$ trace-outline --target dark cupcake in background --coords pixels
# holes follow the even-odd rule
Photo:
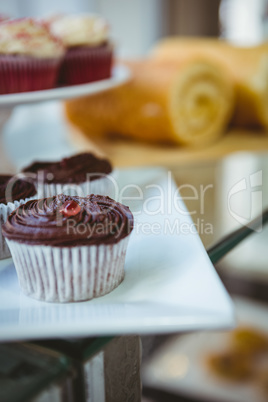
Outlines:
[[[109,36],[109,27],[106,21],[101,16],[90,14],[82,14],[80,15],[68,15],[52,17],[47,23],[51,32],[61,40],[67,49],[61,68],[59,78],[60,84],[69,85],[74,85],[92,82],[110,77],[112,72],[113,52],[113,46],[110,41]]]
[[[51,162],[42,161],[33,163],[23,169],[22,174],[26,174],[28,181],[31,177],[37,188],[38,198],[42,198],[54,196],[60,194],[85,196],[91,194],[109,195],[113,197],[114,189],[114,178],[110,175],[112,172],[112,166],[108,159],[98,157],[92,153],[82,153],[74,156],[65,158],[59,161]]]
[[[133,216],[129,208],[105,196],[93,195],[86,197],[73,197],[61,195],[52,198],[30,201],[16,209],[8,218],[3,228],[3,232],[7,239],[12,255],[22,291],[27,295],[36,299],[53,302],[68,302],[86,300],[105,295],[110,292],[120,284],[124,277],[124,265],[127,246],[130,234],[133,229]]]
[[[65,48],[59,39],[54,37],[44,25],[30,18],[10,20],[0,23],[0,94],[16,93],[54,88],[57,82],[58,72],[65,52]]]
[[[11,257],[8,247],[4,238],[2,234],[2,226],[6,221],[9,214],[18,207],[36,195],[35,185],[25,180],[20,179],[16,176],[4,175],[0,175],[0,259]]]

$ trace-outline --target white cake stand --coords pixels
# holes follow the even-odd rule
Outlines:
[[[121,85],[129,80],[131,75],[129,69],[122,65],[116,65],[113,69],[111,78],[90,83],[72,86],[55,88],[54,89],[30,92],[0,95],[0,133],[3,131],[4,126],[10,117],[12,112],[13,108],[19,105],[32,104],[55,100],[62,100],[91,95],[116,87]],[[6,172],[13,172],[14,168],[8,159],[3,142],[2,135],[0,134],[0,170]]]

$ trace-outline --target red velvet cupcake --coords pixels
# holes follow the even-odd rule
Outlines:
[[[49,24],[52,34],[58,37],[62,40],[67,49],[60,71],[60,83],[67,85],[75,85],[99,80],[109,78],[111,75],[113,56],[113,47],[109,40],[109,31],[108,26],[105,20],[98,16],[94,15],[86,15],[64,16],[60,16],[53,18]]]
[[[53,88],[55,86],[59,69],[65,50],[63,45],[60,40],[53,37],[47,28],[32,19],[26,19],[11,20],[0,24],[0,94],[34,91]]]

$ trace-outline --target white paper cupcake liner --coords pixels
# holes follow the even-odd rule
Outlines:
[[[101,245],[66,247],[54,247],[48,246],[30,245],[8,240],[7,241],[9,247],[13,258],[19,281],[20,287],[25,294],[36,299],[51,302],[69,302],[87,300],[104,295],[110,292],[120,284],[124,277],[124,265],[127,246],[129,236],[112,245]]]
[[[85,197],[90,194],[95,194],[109,196],[113,198],[114,196],[116,179],[114,175],[108,175],[110,176],[105,176],[99,179],[78,184],[64,183],[66,184],[52,183],[37,183],[38,198],[43,198],[52,197],[61,194],[72,196],[76,196]]]
[[[12,257],[5,239],[2,233],[2,225],[6,222],[7,218],[11,212],[12,212],[21,205],[34,198],[35,197],[31,198],[28,198],[24,200],[16,201],[13,203],[10,202],[7,204],[0,203],[0,260],[2,259]]]

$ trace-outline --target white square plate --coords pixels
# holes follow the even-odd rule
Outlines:
[[[119,200],[130,206],[135,218],[135,227],[130,239],[125,266],[125,279],[119,287],[109,294],[100,298],[85,302],[64,304],[57,304],[41,302],[28,298],[20,292],[14,265],[10,259],[0,262],[0,340],[14,340],[59,337],[98,336],[121,334],[152,334],[204,329],[226,328],[234,325],[234,315],[232,302],[220,281],[210,261],[183,202],[180,197],[170,173],[163,169],[131,169],[118,172]]]

